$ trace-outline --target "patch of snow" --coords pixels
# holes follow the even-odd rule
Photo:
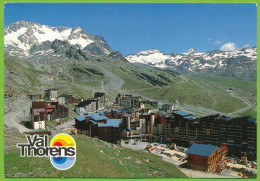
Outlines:
[[[15,32],[8,33],[8,34],[4,36],[4,44],[6,45],[10,45],[17,46],[19,48],[24,50],[25,51],[26,51],[31,47],[21,42],[18,38],[25,33],[26,33],[27,29],[26,27],[23,27],[21,28]]]
[[[41,26],[38,26],[38,27],[35,31],[33,35],[35,36],[39,43],[41,43],[45,41],[51,41],[51,42],[55,40],[55,39],[62,40],[62,41],[67,40],[70,34],[71,34],[72,28],[70,28],[60,32],[56,29],[57,30],[54,30],[51,28],[45,25]]]
[[[94,42],[94,41],[89,39],[85,39],[81,37],[78,37],[80,38],[68,40],[70,44],[75,45],[77,44],[80,45],[81,48],[84,48],[88,45]]]

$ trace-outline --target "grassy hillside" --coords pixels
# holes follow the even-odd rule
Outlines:
[[[101,66],[105,69],[106,69],[112,72],[119,77],[125,81],[125,82],[121,88],[129,90],[133,89],[150,88],[156,86],[156,87],[160,87],[167,86],[175,82],[179,79],[178,77],[180,74],[176,72],[168,70],[159,69],[145,66],[143,67],[138,66],[130,63],[114,59],[107,59],[100,62],[98,62],[94,60],[93,61],[98,67]]]
[[[15,144],[25,142],[25,136],[20,134],[11,135],[5,134],[5,149],[4,153],[5,167],[5,176],[8,177],[78,177],[96,177],[101,178],[105,177],[114,178],[153,178],[155,177],[186,178],[186,176],[172,164],[164,161],[156,155],[124,148],[120,147],[112,147],[111,145],[97,139],[93,139],[89,137],[81,135],[73,135],[77,145],[77,159],[75,164],[71,169],[64,171],[59,171],[52,166],[48,158],[35,158],[19,157],[19,149],[15,148]]]
[[[151,98],[160,100],[162,99],[167,100],[174,103],[177,99],[181,104],[187,104],[196,105],[215,110],[221,112],[225,113],[234,111],[245,106],[243,102],[235,98],[230,96],[228,92],[218,87],[214,86],[215,87],[209,86],[198,80],[190,78],[185,82],[167,87],[153,89],[141,91],[135,91],[137,93],[151,97]]]
[[[240,80],[233,79],[220,77],[215,77],[204,75],[199,75],[198,78],[211,84],[218,84],[220,86],[232,88],[243,89],[241,90],[256,92],[256,82],[252,81],[252,82]]]
[[[72,80],[70,75],[66,72],[66,68],[71,66],[69,65],[63,65],[59,62],[55,62],[52,64],[43,64],[39,63],[39,65],[27,61],[14,58],[15,57],[5,56],[5,97],[19,97],[23,96],[25,97],[29,94],[39,93],[43,95],[45,89],[54,88],[58,88],[60,93],[64,93],[73,94],[77,97],[87,98],[93,95],[94,90],[86,85],[81,84],[81,79],[86,78],[83,76],[77,79],[77,76],[75,76],[75,84]],[[65,68],[64,73],[62,72],[58,74],[59,68]],[[104,77],[100,75],[94,78],[101,79]],[[53,78],[53,80],[46,80],[46,78]],[[93,77],[92,73],[90,73],[92,79]],[[88,70],[93,71],[92,69]]]
[[[109,99],[113,101],[117,93],[125,93],[125,89],[130,94],[135,94],[159,100],[166,100],[173,103],[177,100],[182,104],[186,104],[200,106],[220,112],[227,113],[233,112],[247,106],[243,101],[231,95],[227,90],[230,88],[235,88],[235,94],[242,98],[249,100],[252,105],[256,105],[256,85],[252,82],[244,82],[244,81],[201,75],[195,78],[182,75],[174,71],[154,68],[146,66],[141,67],[121,60],[104,57],[97,59],[93,57],[90,61],[68,61],[65,63],[61,60],[53,60],[50,62],[32,63],[7,56],[5,59],[5,94],[10,96],[14,95],[18,96],[30,93],[43,93],[43,90],[49,88],[58,88],[60,93],[64,93],[73,94],[77,97],[87,98],[92,96],[94,91],[100,91],[101,82],[107,83],[112,81],[114,85],[118,84],[117,80],[121,78],[122,82],[121,90],[112,90],[105,90],[108,94]],[[238,115],[256,115],[256,111],[253,109],[238,113]],[[45,81],[46,77],[52,77],[54,81]]]

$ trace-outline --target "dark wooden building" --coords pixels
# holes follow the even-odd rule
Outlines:
[[[214,145],[210,145],[194,143],[186,152],[186,158],[188,167],[193,168],[191,169],[198,170],[213,173],[221,173],[227,166],[226,155],[227,151],[227,147],[224,143],[219,147]]]

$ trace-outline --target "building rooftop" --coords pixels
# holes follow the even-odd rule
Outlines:
[[[49,113],[53,111],[55,109],[46,109],[46,112]]]
[[[102,111],[97,111],[95,112],[100,114],[98,115],[104,116],[106,114]]]
[[[131,114],[123,114],[123,117],[131,117]]]
[[[121,109],[112,109],[112,111],[114,111],[118,113],[125,112],[127,110]]]
[[[98,123],[98,127],[107,127],[111,126],[115,127],[119,127],[119,126],[121,122],[121,120],[119,119],[107,119],[106,123]]]
[[[57,106],[55,105],[49,105],[45,108],[48,109],[53,109]]]
[[[174,111],[172,112],[181,116],[188,116],[192,114],[188,113],[187,113],[183,111],[179,110],[178,111]]]
[[[231,118],[230,117],[222,116],[218,119],[220,119],[226,121],[230,120]]]
[[[105,110],[104,112],[105,114],[110,113],[111,113],[111,110]]]
[[[98,113],[89,113],[84,115],[86,115],[86,117],[90,117],[99,116],[101,115]]]
[[[188,154],[198,155],[208,157],[219,147],[209,144],[201,144],[195,143],[185,152]]]
[[[105,120],[107,120],[109,118],[105,116],[91,116],[90,118],[96,121]],[[87,117],[89,117],[88,114]]]
[[[257,119],[249,117],[248,120],[249,121],[251,122],[255,122],[256,124],[257,120]]]
[[[84,121],[86,119],[87,115],[80,115],[75,118],[79,121]]]

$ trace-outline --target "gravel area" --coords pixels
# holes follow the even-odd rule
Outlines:
[[[74,118],[73,120],[67,121],[64,123],[60,125],[58,125],[52,128],[53,129],[61,130],[62,129],[68,128],[72,128],[75,123],[75,122]]]
[[[238,173],[231,170],[225,170],[220,174],[215,174],[204,172],[199,171],[185,168],[180,168],[179,166],[185,163],[185,161],[181,161],[175,156],[171,158],[170,159],[167,155],[161,154],[157,154],[155,149],[154,151],[150,151],[150,153],[155,154],[161,157],[163,160],[171,163],[175,165],[186,175],[191,178],[240,178],[242,177],[238,176]],[[165,148],[166,147],[159,145],[161,144],[156,144],[157,146],[153,145],[156,143],[142,142],[138,141],[136,142],[133,140],[129,140],[129,144],[125,144],[125,141],[121,141],[121,146],[128,148],[134,149],[135,150],[146,151],[145,148],[146,146],[150,144],[153,148],[157,147],[158,149],[162,149],[166,150],[164,151],[173,155],[173,154],[177,154],[183,157],[185,157],[185,153],[183,152],[178,151]],[[134,146],[133,144],[134,142]]]

